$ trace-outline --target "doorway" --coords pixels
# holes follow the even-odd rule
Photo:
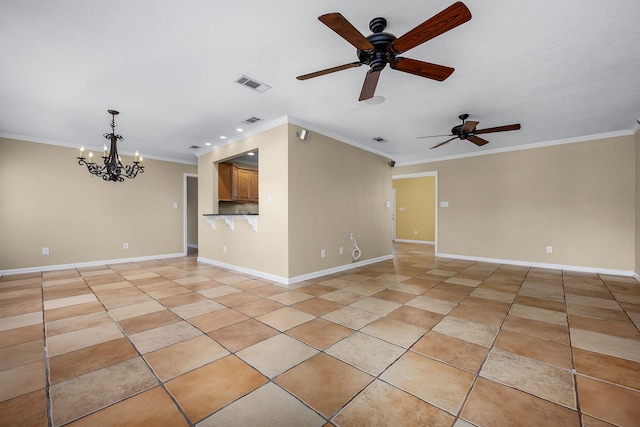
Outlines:
[[[437,254],[438,230],[438,210],[437,206],[438,194],[438,176],[437,171],[392,176],[393,232],[394,241],[418,243],[433,244]]]
[[[198,250],[198,176],[193,174],[184,174],[184,199],[183,203],[184,209],[184,228],[183,232],[184,240],[184,256],[191,255],[197,256]]]

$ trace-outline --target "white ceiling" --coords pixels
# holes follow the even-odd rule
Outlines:
[[[119,109],[117,132],[125,136],[119,150],[125,154],[138,150],[147,157],[196,163],[193,145],[227,144],[286,116],[293,121],[392,158],[400,165],[451,156],[498,150],[523,144],[544,143],[607,133],[627,133],[637,130],[640,109],[640,0],[538,0],[534,1],[464,0],[473,17],[470,21],[401,55],[456,68],[454,74],[442,83],[387,68],[382,72],[376,93],[387,101],[374,106],[358,100],[367,67],[354,68],[300,82],[295,76],[356,61],[355,49],[316,18],[323,13],[340,12],[366,36],[370,19],[381,15],[389,22],[386,30],[398,37],[452,4],[453,0],[355,0],[347,2],[335,0],[188,0],[0,0],[0,135],[71,146],[103,147],[102,134],[110,130],[107,109]],[[416,139],[419,135],[448,134],[462,112],[480,123],[478,129],[521,122],[520,131],[482,135],[492,143],[480,148],[459,139],[433,151],[428,148],[447,138]],[[265,93],[254,92],[233,82],[243,74],[273,87]],[[247,125],[240,122],[253,116],[263,119],[258,124]],[[385,137],[387,143],[372,142],[373,137]]]

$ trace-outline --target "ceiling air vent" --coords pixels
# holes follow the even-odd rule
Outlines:
[[[372,138],[375,142],[382,143],[388,142],[387,141],[387,140],[381,137],[376,137]]]
[[[193,145],[188,148],[190,149],[195,149],[193,150],[199,149],[202,147],[197,145]]]
[[[254,116],[255,117],[251,117],[243,121],[243,123],[252,124],[257,122],[261,120],[261,119]]]
[[[258,92],[262,93],[266,91],[272,87],[265,84],[261,83],[256,80],[243,75],[236,79],[235,82]]]

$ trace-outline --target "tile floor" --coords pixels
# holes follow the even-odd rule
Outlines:
[[[404,426],[640,426],[640,282],[629,278],[435,258],[431,245],[395,244],[395,259],[283,288],[267,281],[197,263],[194,256],[162,260],[0,277],[0,426],[137,426]]]

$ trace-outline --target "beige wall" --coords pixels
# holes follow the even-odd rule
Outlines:
[[[184,173],[196,173],[196,166],[145,159],[145,172],[133,180],[120,183],[106,182],[89,174],[85,167],[77,164],[78,149],[0,138],[0,234],[2,241],[0,248],[0,270],[9,270],[182,253],[184,249],[183,224],[183,203]],[[50,248],[50,255],[42,255],[42,247]],[[125,164],[133,160],[122,155]],[[125,242],[129,243],[129,250],[122,249]],[[174,201],[178,203],[178,210],[173,208]]]
[[[288,144],[287,124],[283,124],[277,127],[200,156],[198,160],[200,221],[199,226],[199,256],[203,259],[261,272],[280,277],[288,277],[288,248],[287,233],[288,211],[288,184],[287,180]],[[207,222],[201,214],[218,213],[217,180],[216,163],[255,149],[259,149],[259,188],[260,206],[257,232],[252,229],[246,220],[240,218],[234,222],[235,231],[231,231],[222,219],[215,220],[215,230]],[[271,202],[267,201],[271,194]]]
[[[635,202],[636,200],[635,209],[635,270],[636,276],[640,279],[640,130],[635,133]]]
[[[395,179],[393,181],[393,187],[396,191],[396,240],[409,240],[435,242],[435,215],[436,211],[435,190],[436,176],[426,176],[422,177]]]
[[[201,213],[217,213],[217,175],[215,163],[254,149],[259,149],[259,186],[260,206],[257,232],[252,230],[245,219],[234,220],[234,232],[220,219],[215,220],[215,230],[203,219],[200,224],[199,239],[199,256],[205,260],[251,270],[280,278],[288,279],[350,264],[352,247],[348,235],[353,232],[362,251],[361,261],[391,255],[391,213],[384,201],[390,201],[391,175],[386,159],[316,133],[311,133],[307,141],[300,141],[295,134],[300,128],[286,123],[285,124],[199,157],[199,197]],[[326,250],[326,258],[320,258],[321,249]],[[339,246],[344,247],[344,254],[338,255]]]
[[[439,208],[438,249],[439,253],[519,261],[631,271],[635,264],[635,169],[634,136],[618,137],[409,166],[396,168],[394,175],[438,170],[439,200],[449,202],[449,208]],[[545,254],[547,244],[553,247],[553,254]]]
[[[320,271],[351,263],[353,247],[349,237],[352,232],[362,253],[360,261],[391,255],[392,250],[392,236],[391,207],[387,208],[385,203],[391,201],[391,168],[387,165],[388,159],[311,131],[304,142],[295,137],[300,128],[292,125],[289,129],[289,236],[290,260],[289,275],[293,277],[316,271]],[[325,258],[320,257],[323,248],[326,254]],[[339,255],[339,247],[343,247],[344,253]]]

